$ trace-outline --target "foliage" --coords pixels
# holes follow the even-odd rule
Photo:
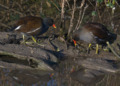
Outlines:
[[[118,7],[120,7],[118,2],[117,4],[117,0],[0,0],[0,21],[1,27],[0,25],[1,30],[13,28],[16,20],[17,20],[21,17],[29,15],[36,16],[47,17],[45,16],[51,17],[55,20],[55,24],[56,22],[58,28],[57,33],[59,32],[63,32],[60,34],[66,34],[69,28],[70,24],[70,19],[71,21],[72,24],[73,22],[72,29],[73,32],[76,27],[78,28],[81,25],[87,22],[92,22],[90,21],[96,22],[105,23],[103,24],[109,25],[115,22],[113,21],[112,21],[117,12],[118,12],[119,12]],[[64,7],[63,20],[61,19],[62,9],[62,1],[65,1]],[[86,5],[90,6],[84,11]],[[74,1],[76,1],[75,8],[74,5]],[[73,8],[74,6],[74,11],[75,13],[73,13]],[[61,25],[61,21],[65,21],[62,23]],[[71,20],[72,16],[74,18]],[[117,18],[119,16],[118,14]],[[74,16],[72,15],[74,14]],[[80,22],[79,20],[80,18]],[[79,21],[79,25],[78,23]],[[81,4],[82,3],[84,4]],[[117,11],[116,10],[117,8]]]

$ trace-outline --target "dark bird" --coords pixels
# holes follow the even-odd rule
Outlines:
[[[84,25],[81,29],[74,32],[73,35],[73,40],[75,45],[76,45],[76,41],[80,41],[79,40],[89,43],[89,49],[91,45],[92,44],[96,44],[96,54],[98,54],[98,44],[102,44],[100,45],[106,44],[106,42],[109,42],[111,38],[111,34],[103,24],[97,23],[88,23]]]
[[[42,34],[46,32],[50,26],[54,26],[52,27],[56,28],[55,24],[52,23],[54,23],[53,20],[54,19],[48,18],[43,18],[43,19],[40,17],[31,16],[27,16],[22,18],[21,18],[17,21],[16,25],[16,29],[15,27],[14,31],[21,32],[24,34],[28,34],[32,36],[37,36]],[[24,40],[24,36],[23,34],[23,38]]]

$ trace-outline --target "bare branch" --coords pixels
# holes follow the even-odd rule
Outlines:
[[[79,29],[80,26],[84,17],[85,12],[88,7],[87,3],[83,10],[82,9],[85,3],[85,0],[83,0],[80,6],[79,15],[78,21],[74,31]]]
[[[80,26],[81,23],[83,19],[85,12],[88,7],[88,5],[87,3],[83,11],[83,13],[81,19],[79,26]]]
[[[5,24],[0,22],[0,26],[2,26],[6,27],[10,29],[11,27]]]
[[[79,16],[77,24],[75,28],[76,31],[79,27],[80,22],[81,18],[82,14],[81,16],[82,12],[82,7],[84,6],[85,2],[85,0],[82,0],[81,4],[79,8],[80,9],[79,12]]]
[[[66,2],[70,10],[70,5],[68,1],[69,0],[66,0]]]
[[[55,7],[56,7],[58,11],[61,11],[57,5],[55,4],[53,0],[51,0],[51,1]]]
[[[1,4],[0,5],[0,6],[8,10],[13,11],[21,15],[22,15],[24,14],[20,12],[13,9],[11,9],[8,7]]]
[[[64,19],[64,10],[65,0],[62,0],[62,4],[61,15],[61,20]]]
[[[74,0],[73,10],[72,13],[72,17],[70,21],[70,24],[68,32],[68,37],[70,35],[73,25],[74,14],[76,9],[76,0]]]

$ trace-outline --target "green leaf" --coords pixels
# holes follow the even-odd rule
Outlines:
[[[92,16],[96,16],[97,15],[96,11],[92,11]]]
[[[110,1],[106,6],[110,7],[111,8],[115,7]]]
[[[102,0],[97,0],[97,3],[102,3],[104,1]]]
[[[114,5],[116,0],[113,0],[112,3]]]
[[[11,12],[10,17],[11,22],[12,21],[17,20],[20,18],[20,15],[17,14],[13,15]]]

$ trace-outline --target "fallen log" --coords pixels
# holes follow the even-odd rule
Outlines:
[[[115,64],[114,60],[109,60],[101,58],[88,58],[84,60],[78,60],[76,61],[77,65],[83,66],[84,67],[88,69],[98,70],[99,71],[104,72],[117,73],[119,70],[120,72],[120,67],[117,67],[117,64]]]
[[[34,47],[24,45],[18,44],[21,38],[21,35],[16,33],[12,33],[8,32],[10,33],[4,32],[0,32],[0,55],[11,56],[8,58],[7,59],[15,58],[11,60],[13,60],[12,63],[16,63],[13,61],[17,58],[18,60],[22,60],[28,63],[27,66],[32,66],[30,67],[42,70],[53,70],[51,66],[50,68],[50,65],[47,65],[49,64],[44,61],[54,62],[57,63],[58,59],[56,55],[56,53],[59,55],[59,52],[54,52],[56,51],[50,50],[49,50],[39,47],[40,46]],[[4,56],[3,58],[0,58],[2,60],[3,60]],[[14,44],[15,43],[17,44]],[[3,68],[3,65],[2,66]]]
[[[39,46],[40,45],[31,46],[21,45],[20,42],[21,38],[22,40],[22,35],[17,33],[9,32],[0,32],[0,54],[3,55],[8,55],[16,58],[20,60],[23,60],[28,63],[27,66],[29,66],[40,69],[45,70],[52,70],[52,69],[48,63],[49,62],[57,63],[58,62],[58,58],[65,57],[63,56],[72,57],[77,57],[81,58],[80,56],[81,52],[83,56],[90,57],[88,56],[93,57],[100,57],[100,58],[102,57],[107,59],[116,60],[116,58],[111,54],[113,53],[107,53],[109,54],[105,53],[105,54],[101,52],[100,53],[99,55],[96,55],[93,53],[92,52],[89,54],[84,53],[84,54],[77,49],[74,48],[74,46],[69,46],[69,48],[67,48],[65,43],[63,42],[59,42],[61,41],[57,38],[51,41],[51,42],[50,44],[48,40],[44,40],[42,43],[44,44],[44,48]],[[117,39],[115,41],[112,45],[112,47],[117,51],[118,55],[119,53],[120,36],[117,36]],[[59,51],[56,50],[58,49]],[[11,58],[6,58],[9,59]],[[61,52],[62,50],[62,54]]]

